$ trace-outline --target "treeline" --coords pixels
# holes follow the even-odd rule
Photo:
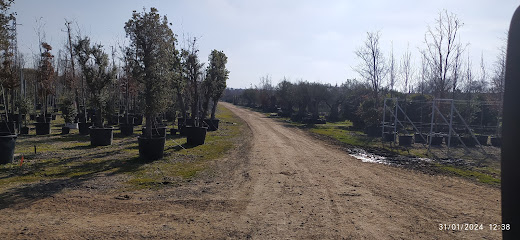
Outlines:
[[[431,108],[421,109],[432,104],[425,104],[435,98],[433,93],[419,92],[404,93],[396,91],[392,91],[388,88],[383,88],[375,99],[371,86],[367,83],[356,80],[348,80],[340,85],[335,86],[328,84],[304,81],[294,83],[284,79],[274,86],[269,77],[262,77],[259,85],[246,89],[226,89],[223,100],[232,103],[257,109],[265,112],[274,113],[284,117],[290,117],[292,121],[307,123],[322,123],[327,120],[332,122],[350,120],[356,129],[364,129],[368,127],[381,125],[383,113],[383,103],[385,98],[394,98],[401,99],[400,104],[407,112],[413,122],[429,122]],[[489,91],[474,93],[457,92],[458,99],[466,99],[471,98],[470,104],[459,104],[461,114],[468,117],[468,124],[490,126],[496,126],[499,114],[500,114],[497,101],[500,97],[500,93],[496,93]],[[387,111],[393,107],[393,102],[387,102],[388,107]]]

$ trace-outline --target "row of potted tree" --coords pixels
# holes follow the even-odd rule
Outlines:
[[[144,119],[143,135],[137,137],[140,157],[147,160],[154,160],[162,157],[165,143],[166,128],[162,120],[167,112],[174,113],[169,115],[170,119],[180,113],[178,120],[178,129],[172,129],[172,133],[179,132],[187,136],[187,143],[194,145],[203,144],[207,130],[218,130],[218,121],[215,117],[216,105],[223,93],[229,73],[226,68],[227,58],[223,51],[212,50],[208,60],[208,65],[205,69],[198,56],[197,39],[190,40],[186,49],[178,49],[176,36],[170,28],[170,24],[165,16],[160,16],[156,7],[147,12],[133,12],[131,17],[125,24],[124,28],[130,44],[121,48],[122,52],[121,62],[123,66],[121,71],[116,67],[114,53],[111,60],[101,44],[93,44],[88,37],[77,37],[76,41],[70,40],[70,58],[66,70],[62,70],[64,90],[59,99],[59,107],[65,120],[62,132],[66,134],[72,128],[78,128],[81,134],[90,134],[91,145],[96,146],[112,145],[114,125],[118,123],[122,134],[128,136],[133,134],[134,125],[140,125]],[[39,63],[37,73],[39,96],[43,102],[40,116],[30,117],[35,120],[36,135],[50,134],[52,115],[48,115],[48,96],[56,97],[54,82],[56,75],[53,63],[52,46],[42,42],[43,49]],[[113,98],[120,93],[123,97],[115,116]],[[30,110],[18,104],[18,112],[25,120]],[[23,120],[25,126],[20,133],[28,134],[27,121]],[[14,141],[9,142],[14,152],[15,133],[9,134]],[[78,77],[75,77],[75,63],[78,67]],[[74,81],[78,78],[81,80],[81,85]]]

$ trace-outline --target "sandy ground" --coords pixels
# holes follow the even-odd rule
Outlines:
[[[285,127],[261,114],[223,103],[227,107],[244,120],[249,128],[244,130],[243,140],[227,158],[215,161],[212,173],[178,186],[168,186],[159,190],[145,190],[122,193],[119,186],[126,180],[124,175],[100,174],[85,181],[77,182],[65,180],[39,183],[2,193],[0,197],[8,198],[0,207],[0,239],[241,239],[497,239],[501,239],[501,232],[489,230],[489,224],[500,223],[500,189],[480,185],[455,177],[429,175],[415,171],[382,165],[362,162],[350,156],[339,148],[313,138],[301,130]],[[483,230],[439,230],[439,224],[460,224],[475,223],[483,225]]]

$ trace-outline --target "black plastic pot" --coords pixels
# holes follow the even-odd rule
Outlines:
[[[383,135],[383,141],[387,142],[391,142],[395,141],[395,133],[385,132]]]
[[[401,135],[398,137],[399,143],[399,145],[402,146],[411,146],[413,142],[413,135]]]
[[[11,121],[7,122],[0,122],[0,132],[14,134],[16,134],[16,126],[15,122]]]
[[[497,147],[501,147],[502,144],[501,137],[491,137],[490,140],[492,146]]]
[[[87,122],[82,122],[78,123],[79,130],[79,134],[84,135],[88,135],[90,131],[90,128],[92,124]]]
[[[190,145],[200,145],[204,144],[206,135],[207,129],[206,127],[195,127],[187,126],[185,128],[187,139],[187,144]]]
[[[164,151],[165,139],[164,137],[157,137],[147,138],[139,136],[138,139],[139,152],[139,156],[142,160],[149,161],[157,160],[162,158],[163,156]]]
[[[448,146],[448,142],[450,142],[449,145],[451,147],[455,147],[460,145],[460,142],[458,138],[456,137],[458,136],[453,135],[452,137],[451,135],[451,139],[450,141],[449,136],[444,136],[444,141],[447,146]]]
[[[152,128],[152,135],[155,136],[166,137],[167,131],[165,126],[163,127],[156,127]],[[145,135],[146,135],[146,131],[147,131],[146,127],[143,127],[142,130],[142,134]]]
[[[112,116],[108,118],[108,124],[113,126],[114,125],[118,125],[119,123],[119,118],[116,114],[115,116]]]
[[[133,116],[129,116],[128,118],[128,122],[125,116],[120,116],[119,119],[119,124],[132,124],[133,126],[134,122],[134,118]]]
[[[436,145],[434,146],[442,145],[443,140],[443,136],[439,135],[434,135],[432,136],[428,136],[428,143],[430,143],[430,138],[431,140],[431,145]]]
[[[90,127],[90,135],[91,145],[94,146],[107,146],[112,144],[113,138],[113,127],[98,128],[94,127]]]
[[[0,164],[12,163],[14,159],[14,154],[17,136],[12,134],[6,133],[2,133],[4,134],[0,134]]]
[[[488,145],[488,140],[489,136],[487,135],[477,135],[477,137],[476,135],[477,139],[481,145]]]
[[[68,127],[62,127],[62,134],[69,134],[70,132],[70,128]]]
[[[414,138],[414,142],[417,143],[426,143],[427,139],[427,135],[426,134],[416,133],[415,132]]]
[[[214,131],[218,130],[219,126],[219,121],[221,120],[217,119],[207,119],[203,121],[206,123],[208,127],[207,131]]]
[[[370,137],[380,137],[381,135],[381,127],[379,126],[369,126],[365,128],[365,133]]]
[[[39,116],[36,118],[37,122],[45,122],[50,123],[52,120],[52,116],[48,116],[44,118],[43,116]]]
[[[51,123],[49,122],[37,122],[36,124],[35,122],[36,131],[36,135],[47,135],[51,133]]]
[[[20,129],[20,134],[24,135],[28,135],[29,133],[29,127],[25,127],[27,126],[23,127]]]
[[[133,134],[134,127],[133,123],[129,124],[120,124],[120,129],[122,134],[126,136],[129,136]]]
[[[474,138],[471,136],[465,136],[461,137],[462,142],[467,146],[465,147],[474,147],[476,146],[476,142]]]

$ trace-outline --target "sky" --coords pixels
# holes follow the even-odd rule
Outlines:
[[[424,38],[428,25],[434,24],[439,12],[444,9],[455,14],[464,24],[460,31],[460,42],[469,44],[465,52],[473,63],[473,69],[478,70],[482,55],[488,72],[492,71],[494,62],[504,41],[512,16],[520,1],[514,0],[439,0],[433,1],[413,0],[379,1],[365,0],[264,0],[260,1],[244,0],[91,0],[87,1],[73,0],[16,0],[12,8],[17,14],[19,50],[30,60],[38,51],[37,28],[44,36],[44,40],[51,45],[56,56],[66,43],[65,20],[74,21],[74,32],[89,36],[94,42],[103,44],[109,52],[111,47],[128,43],[124,30],[124,23],[130,19],[133,10],[141,11],[145,8],[156,7],[161,15],[166,15],[181,45],[191,37],[197,37],[201,62],[206,62],[209,54],[213,49],[222,50],[228,57],[227,67],[230,73],[227,85],[232,88],[245,88],[258,85],[261,77],[269,76],[275,85],[284,78],[294,82],[302,80],[340,85],[348,79],[361,79],[354,69],[360,62],[354,52],[362,45],[368,32],[380,31],[381,48],[387,59],[392,49],[397,62],[408,47],[412,55],[414,68],[420,67],[420,49],[425,49]]]

